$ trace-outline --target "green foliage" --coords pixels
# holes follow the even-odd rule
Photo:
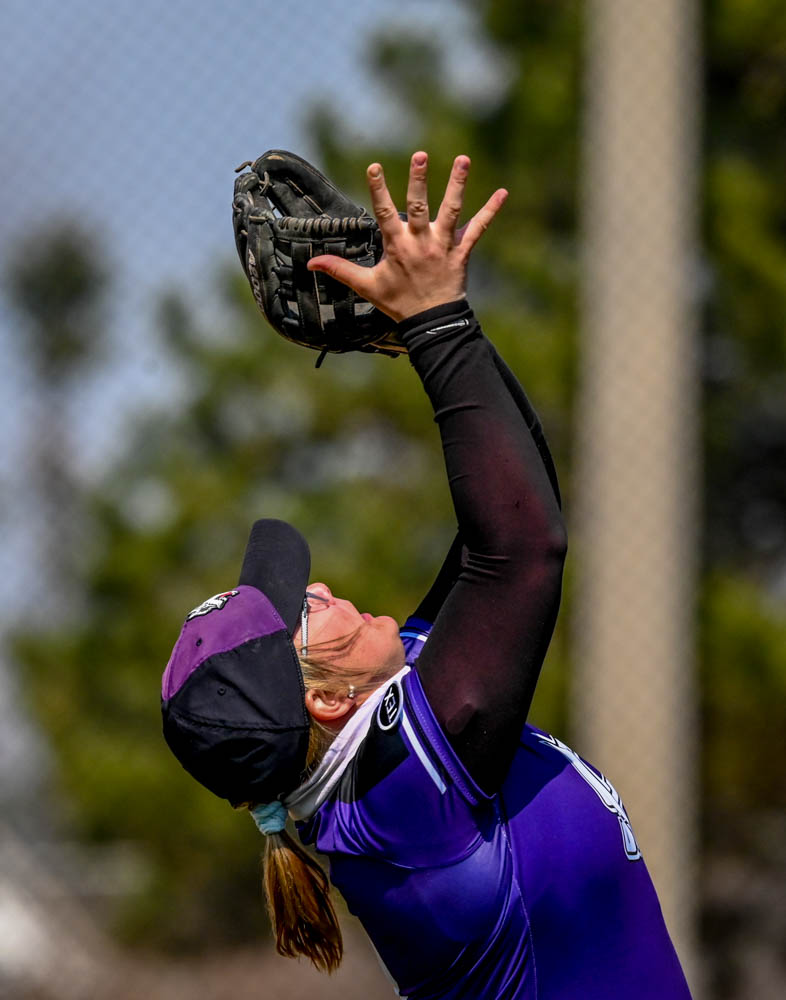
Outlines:
[[[712,562],[776,572],[786,558],[786,330],[786,194],[782,176],[786,145],[786,8],[776,0],[712,0],[707,13],[707,113],[704,224],[710,282],[706,314],[707,395],[705,408],[707,549]]]
[[[151,875],[121,915],[125,936],[175,948],[254,936],[263,921],[252,860],[261,845],[252,824],[195,784],[172,759],[160,737],[159,679],[185,613],[206,597],[235,584],[249,526],[257,516],[276,515],[297,523],[312,545],[314,574],[367,610],[404,617],[429,582],[454,532],[437,437],[426,401],[405,359],[333,355],[315,372],[315,356],[272,335],[257,313],[239,268],[220,276],[221,321],[214,330],[201,329],[188,305],[174,294],[161,303],[158,320],[164,349],[190,388],[182,407],[148,415],[123,445],[105,481],[90,497],[92,551],[85,553],[82,619],[47,635],[19,629],[14,647],[31,703],[50,737],[77,832],[92,840],[132,839],[145,851]],[[784,339],[786,196],[779,172],[785,149],[784,100],[783,5],[775,0],[716,0],[707,7],[708,125],[704,220],[708,262],[706,439],[707,559],[712,565],[702,604],[706,795],[730,810],[754,809],[770,799],[766,762],[776,757],[785,720],[770,707],[784,702],[786,634],[759,581],[783,563],[786,540],[761,522],[777,524],[786,502],[782,460]],[[411,35],[382,37],[372,54],[373,70],[414,124],[405,143],[347,144],[339,117],[330,107],[316,109],[311,122],[321,150],[320,163],[337,182],[367,202],[361,181],[369,161],[382,160],[395,198],[404,195],[409,152],[422,145],[430,154],[433,208],[455,154],[466,150],[474,159],[467,208],[471,212],[500,184],[510,188],[512,198],[476,251],[470,296],[489,334],[530,392],[552,443],[570,512],[569,441],[576,366],[577,162],[581,22],[578,2],[487,0],[479,23],[507,69],[507,83],[495,101],[469,102],[456,96],[440,46]],[[33,346],[39,364],[65,374],[86,357],[101,269],[85,241],[36,270],[15,272],[16,301],[42,333]],[[567,630],[559,625],[532,711],[537,723],[565,732]],[[69,286],[73,311],[39,295],[62,280]],[[747,733],[753,728],[759,744],[752,752]]]
[[[147,852],[152,877],[123,914],[123,932],[176,947],[195,942],[216,921],[227,940],[253,934],[261,919],[253,859],[261,844],[252,824],[212,797],[181,771],[162,741],[157,691],[166,661],[186,613],[206,597],[235,584],[251,522],[263,514],[291,518],[311,541],[314,572],[366,610],[404,617],[427,586],[453,534],[436,430],[427,403],[405,359],[331,355],[316,372],[316,354],[296,349],[265,328],[241,274],[223,277],[224,337],[198,328],[187,305],[172,296],[161,305],[161,330],[178,369],[189,374],[190,396],[182,411],[150,414],[140,425],[126,452],[91,499],[93,550],[86,558],[84,626],[69,626],[52,635],[19,634],[14,651],[24,665],[28,694],[56,752],[62,785],[80,835],[92,840],[131,839]],[[411,530],[400,531],[403,512]]]
[[[702,606],[702,687],[706,720],[705,737],[709,750],[704,759],[704,779],[711,820],[732,813],[742,816],[765,806],[769,809],[786,809],[786,785],[773,780],[772,753],[782,744],[786,726],[786,622],[780,602],[764,599],[760,589],[752,581],[714,572],[706,582]]]

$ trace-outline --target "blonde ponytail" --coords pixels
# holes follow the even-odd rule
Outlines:
[[[331,900],[329,881],[321,866],[285,830],[267,836],[263,864],[268,910],[275,935],[278,953],[286,957],[306,955],[319,971],[331,973],[337,969],[343,956],[343,941],[336,913]]]
[[[307,956],[318,970],[330,973],[337,969],[343,956],[342,934],[330,895],[330,883],[320,864],[285,830],[268,834],[263,860],[263,879],[269,912],[279,954],[288,957]],[[358,636],[356,632],[328,643],[313,646],[308,657],[299,656],[299,660],[306,688],[334,692],[347,692],[350,682],[354,690],[361,695],[370,693],[403,665],[403,647],[400,656],[400,662],[377,665],[365,672],[343,671],[340,661]],[[336,734],[312,718],[304,778],[318,765]]]

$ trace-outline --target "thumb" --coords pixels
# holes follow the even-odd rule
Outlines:
[[[373,269],[352,263],[339,256],[331,255],[321,255],[311,258],[307,263],[307,268],[311,271],[316,271],[324,273],[351,288],[364,297],[373,285],[373,280],[370,273]]]

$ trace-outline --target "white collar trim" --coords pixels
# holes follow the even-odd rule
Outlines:
[[[359,748],[369,729],[373,717],[390,685],[401,680],[411,668],[407,665],[371,693],[346,724],[330,745],[322,760],[310,777],[284,799],[283,803],[293,820],[304,820],[310,818],[330,795]]]

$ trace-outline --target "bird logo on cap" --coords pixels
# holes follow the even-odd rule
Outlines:
[[[229,599],[237,595],[239,590],[232,590],[214,595],[206,600],[187,615],[186,621],[189,621],[197,617],[206,615],[212,611],[223,609]]]

